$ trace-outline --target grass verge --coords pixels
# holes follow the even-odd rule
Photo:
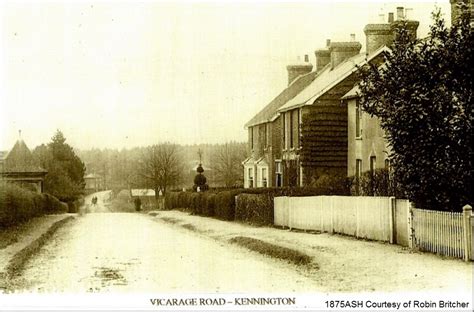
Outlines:
[[[73,215],[65,218],[56,222],[44,233],[30,244],[17,253],[13,257],[9,262],[5,270],[6,274],[6,278],[10,279],[20,275],[25,266],[29,259],[39,251],[61,226],[74,219]]]
[[[165,222],[172,224],[176,224],[180,222],[181,221],[175,218],[167,217],[161,217],[159,218]]]
[[[292,249],[280,246],[273,244],[257,239],[248,237],[241,236],[237,236],[230,239],[229,238],[229,242],[239,245],[248,249],[277,259],[284,260],[297,265],[309,265],[312,261],[311,257],[297,250]]]

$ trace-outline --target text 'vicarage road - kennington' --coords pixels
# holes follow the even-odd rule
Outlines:
[[[296,305],[296,298],[282,297],[262,298],[264,297],[254,298],[248,298],[242,297],[240,298],[227,299],[221,298],[179,298],[181,299],[173,298],[158,298],[150,299],[151,304],[155,306],[206,306],[243,305]]]

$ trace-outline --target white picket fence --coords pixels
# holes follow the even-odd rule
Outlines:
[[[412,227],[413,233],[413,241],[414,247],[420,250],[433,252],[442,255],[464,259],[465,257],[465,236],[467,232],[464,228],[464,220],[463,213],[445,212],[417,209],[413,207],[412,211],[412,217],[413,223]]]
[[[391,236],[392,231],[392,198],[384,197],[356,197],[334,196],[313,196],[309,197],[279,197],[275,198],[275,205],[274,216],[276,225],[285,226],[292,228],[350,235],[356,237],[390,242],[394,240]]]
[[[384,241],[438,254],[468,260],[474,260],[472,233],[474,225],[474,219],[471,206],[466,206],[463,213],[441,212],[414,208],[409,201],[386,197],[319,196],[309,197],[275,197],[274,202],[274,224],[291,228],[349,235],[360,238]]]

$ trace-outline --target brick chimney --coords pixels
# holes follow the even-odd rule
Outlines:
[[[335,68],[338,65],[349,58],[359,53],[362,46],[359,42],[352,41],[348,42],[334,42],[330,44],[329,49],[330,55],[331,69]]]
[[[305,55],[304,62],[299,62],[295,64],[292,64],[287,66],[288,76],[288,85],[290,85],[298,76],[306,74],[312,71],[313,66],[310,62],[309,64],[309,59],[308,55]]]
[[[396,33],[396,27],[401,23],[406,23],[407,30],[410,38],[414,41],[417,37],[417,29],[419,25],[419,21],[409,20],[407,19],[405,13],[405,9],[402,7],[397,7],[397,19],[391,23],[390,23],[392,34],[393,40],[395,39]]]
[[[388,15],[388,23],[371,24],[367,24],[364,29],[364,32],[366,36],[366,52],[368,55],[372,53],[384,45],[389,47],[392,43],[395,38],[395,30],[396,26],[403,22],[407,24],[407,28],[410,35],[413,39],[416,39],[417,34],[416,34],[419,23],[418,21],[408,20],[406,19],[405,10],[403,7],[397,7],[396,20],[394,18],[394,13],[390,12]]]
[[[474,26],[474,4],[472,0],[450,0],[451,8],[451,25],[453,25],[457,23],[459,19],[462,14],[461,5],[464,4],[470,15],[471,30]]]
[[[316,71],[318,72],[322,70],[330,61],[330,53],[328,49],[330,44],[330,39],[327,39],[326,42],[326,48],[324,49],[319,49],[315,51],[316,61]]]
[[[378,49],[382,46],[389,46],[392,44],[393,38],[392,32],[391,25],[387,23],[382,24],[367,24],[364,29],[364,32],[366,36],[366,54],[369,55]],[[392,18],[393,20],[393,12],[391,16],[389,13],[389,19]]]

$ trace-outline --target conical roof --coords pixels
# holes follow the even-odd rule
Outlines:
[[[46,173],[47,171],[40,167],[27,146],[23,140],[18,140],[10,151],[5,157],[4,162],[3,172],[8,173],[18,172],[39,173]]]

